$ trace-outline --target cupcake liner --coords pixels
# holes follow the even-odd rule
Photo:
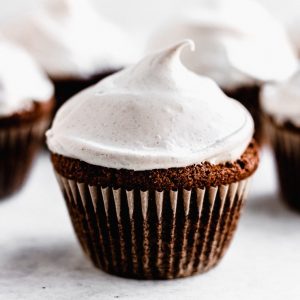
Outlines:
[[[22,124],[19,126],[0,128],[0,198],[8,196],[21,187],[25,179],[34,156],[43,138],[45,131],[50,121],[42,120],[33,124]]]
[[[218,263],[225,252],[233,236],[247,190],[249,179],[223,186],[201,189],[170,191],[166,192],[117,189],[108,187],[94,186],[68,179],[56,173],[58,181],[64,196],[76,234],[84,251],[91,259],[96,267],[100,268],[107,272],[126,277],[146,279],[165,279],[183,277],[198,273],[205,272]]]
[[[300,211],[300,192],[299,188],[300,182],[299,172],[300,168],[300,133],[287,128],[282,127],[278,127],[269,120],[267,121],[267,127],[272,145],[274,150],[276,161],[281,192],[284,199],[288,205]]]

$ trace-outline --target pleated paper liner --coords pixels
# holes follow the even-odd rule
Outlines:
[[[65,198],[74,228],[81,245],[85,252],[91,259],[95,266],[109,273],[131,278],[150,279],[166,279],[190,276],[192,274],[205,272],[217,264],[225,253],[234,233],[247,190],[249,179],[228,185],[204,189],[182,190],[165,192],[117,189],[92,186],[70,180],[57,174],[57,178]]]
[[[31,124],[22,124],[19,126],[13,126],[4,128],[0,128],[0,199],[10,195],[21,187],[31,166],[32,161],[43,139],[44,134],[50,120],[44,119]]]
[[[275,155],[281,192],[284,200],[291,207],[299,211],[300,211],[300,189],[299,191],[300,181],[299,173],[300,165],[300,132],[296,132],[287,128],[281,127],[277,127],[271,120],[267,120],[267,128]]]

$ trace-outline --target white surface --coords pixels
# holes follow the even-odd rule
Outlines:
[[[252,188],[234,240],[223,260],[215,269],[205,274],[183,279],[168,281],[140,281],[124,279],[112,276],[95,269],[83,254],[73,233],[64,203],[53,174],[48,156],[45,152],[40,156],[24,189],[17,195],[6,201],[0,203],[0,299],[10,300],[21,299],[27,300],[50,299],[155,299],[159,298],[168,299],[250,299],[299,299],[300,293],[299,279],[300,261],[300,215],[289,211],[279,200],[275,192],[275,174],[270,153],[265,151],[262,158],[262,164],[252,183]]]

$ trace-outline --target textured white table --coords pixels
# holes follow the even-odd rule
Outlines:
[[[300,295],[299,275],[300,269],[300,215],[290,211],[281,203],[276,195],[275,178],[272,158],[269,152],[265,150],[262,156],[262,163],[252,183],[252,188],[234,240],[227,254],[219,266],[207,273],[189,278],[170,281],[140,281],[123,279],[109,275],[95,269],[83,254],[74,236],[63,200],[57,185],[46,153],[41,154],[26,185],[20,193],[0,204],[0,299],[113,299],[155,299],[160,296],[166,299],[224,299],[299,299]]]
[[[108,275],[93,268],[91,264],[84,256],[74,236],[63,200],[57,185],[46,153],[42,154],[36,162],[30,177],[23,190],[9,200],[0,203],[0,299],[10,300],[71,299],[155,299],[159,297],[165,299],[200,299],[204,300],[215,299],[229,300],[236,299],[299,299],[300,295],[299,275],[300,271],[300,215],[290,211],[279,201],[276,191],[275,172],[270,151],[264,151],[262,159],[262,163],[253,181],[251,191],[234,240],[227,254],[219,266],[208,273],[190,278],[170,281],[139,281],[123,279]],[[111,0],[95,0],[104,14],[110,17],[145,39],[147,34],[158,22],[187,5],[196,3],[200,0],[157,0],[147,1],[129,0],[125,1]],[[262,0],[281,18],[289,21],[299,10],[300,0]],[[39,0],[0,0],[0,18],[12,16],[16,10],[29,10]]]

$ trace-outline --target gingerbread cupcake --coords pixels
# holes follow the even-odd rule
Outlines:
[[[265,113],[268,125],[268,130],[276,159],[281,192],[284,200],[292,207],[300,211],[300,192],[298,188],[300,185],[300,179],[298,172],[300,165],[300,69],[289,79],[281,83],[273,84],[269,84],[264,87],[262,91],[261,98],[262,107]]]
[[[53,86],[46,76],[26,51],[16,46],[1,40],[0,43],[0,198],[3,198],[18,190],[22,185],[31,166],[32,161],[41,143],[44,139],[45,130],[47,129],[54,105],[53,94]]]
[[[113,75],[79,94],[66,103],[58,112],[51,128],[47,133],[47,142],[52,155],[52,163],[69,210],[75,231],[84,250],[96,266],[110,273],[127,277],[164,279],[182,277],[206,271],[216,265],[224,254],[233,236],[248,187],[248,183],[258,164],[257,146],[251,141],[254,129],[253,120],[248,112],[240,103],[227,97],[211,79],[194,74],[181,64],[179,57],[183,47],[194,45],[191,41],[182,41],[172,47],[146,57],[137,64]]]
[[[228,96],[238,100],[249,110],[255,120],[256,139],[260,142],[262,138],[261,112],[259,104],[259,93],[262,85],[266,82],[282,80],[289,77],[296,70],[297,60],[283,27],[262,7],[254,1],[242,0],[209,0],[199,5],[194,11],[184,13],[173,21],[159,29],[149,42],[149,50],[157,49],[183,38],[190,38],[195,41],[197,50],[193,53],[185,51],[181,57],[188,68],[197,73],[214,79]]]
[[[74,94],[107,76],[134,62],[137,58],[137,48],[127,35],[119,28],[98,14],[91,4],[89,0],[48,0],[41,8],[24,17],[22,17],[16,22],[6,24],[2,29],[8,38],[24,46],[40,64],[52,80],[55,87],[55,94],[58,107]]]

